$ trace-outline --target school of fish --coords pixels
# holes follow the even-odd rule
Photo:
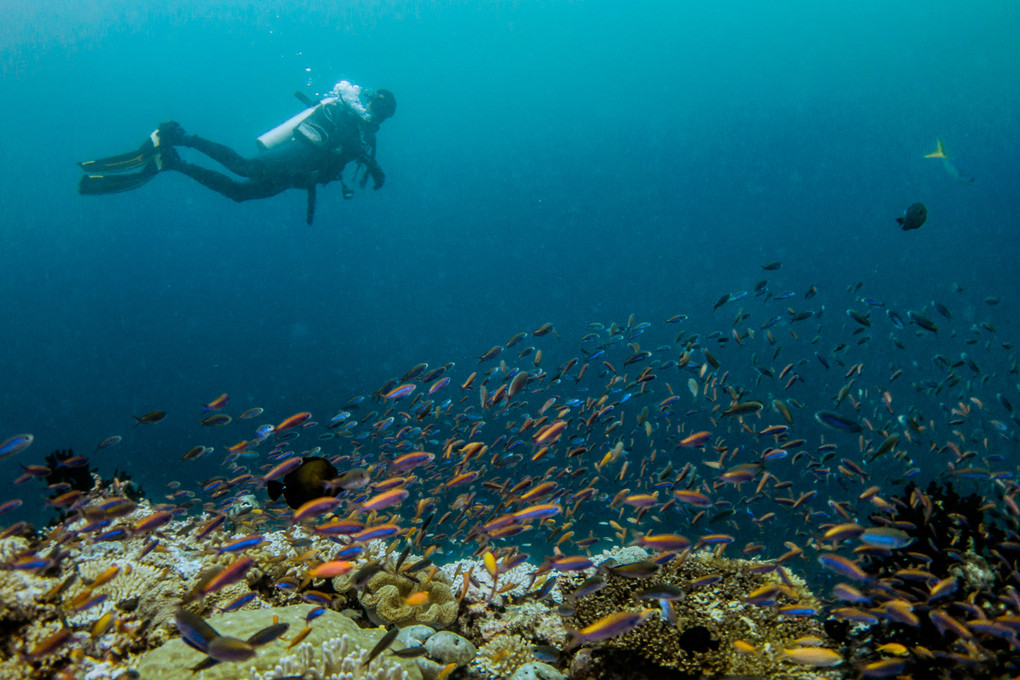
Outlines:
[[[590,625],[573,627],[562,655],[631,633],[687,592],[656,583],[657,567],[701,551],[756,560],[764,571],[788,570],[803,574],[825,605],[783,612],[846,626],[841,645],[805,643],[781,652],[790,667],[839,668],[850,677],[924,677],[935,668],[948,677],[1006,677],[1020,675],[1020,512],[1017,501],[1018,356],[1011,341],[998,334],[998,298],[974,299],[958,285],[945,292],[953,300],[920,300],[896,308],[858,283],[841,290],[776,291],[767,279],[748,291],[729,292],[692,310],[668,310],[655,320],[592,321],[581,337],[565,337],[549,322],[520,333],[471,358],[412,367],[401,375],[382,376],[378,391],[266,420],[272,410],[248,405],[231,415],[226,393],[185,415],[162,409],[133,417],[137,429],[158,428],[165,418],[194,418],[194,441],[181,444],[181,478],[190,462],[218,457],[223,473],[196,487],[174,481],[144,519],[125,520],[139,505],[111,486],[85,491],[51,484],[45,503],[60,511],[63,520],[44,535],[20,521],[6,527],[1,537],[30,536],[31,549],[3,556],[5,570],[68,575],[67,546],[147,537],[146,551],[160,550],[160,537],[200,521],[198,537],[235,560],[194,587],[196,600],[236,582],[258,564],[248,555],[272,532],[310,531],[344,545],[343,558],[310,565],[305,582],[277,584],[298,598],[314,581],[364,569],[356,560],[368,541],[385,540],[393,557],[423,569],[445,558],[476,557],[498,590],[500,575],[521,564],[532,563],[532,594],[560,577],[586,574],[593,593],[610,576],[642,580],[647,586],[633,608],[609,613]],[[177,615],[179,633],[212,664],[244,661],[283,633],[283,627],[259,632],[247,641],[222,636],[184,608]],[[36,484],[54,471],[33,457],[32,434],[17,434],[0,443],[0,458],[22,464],[0,505],[0,515],[36,501]],[[72,677],[83,653],[72,626],[65,625],[45,641],[3,643],[32,668],[49,658],[57,677]],[[976,517],[950,513],[946,536],[924,536],[924,524],[939,514],[938,490],[950,486],[979,498]],[[627,544],[645,548],[649,561],[605,567],[592,562],[597,551]],[[62,607],[95,613],[93,635],[102,635],[120,615],[110,604],[78,598]],[[246,495],[264,504],[258,512],[238,514],[231,509]],[[972,535],[984,537],[984,555],[953,540]],[[742,606],[780,607],[772,590]],[[96,458],[123,441],[115,434],[94,446]],[[354,578],[365,580],[390,564],[371,564]],[[84,457],[65,457],[59,466],[88,466]],[[693,317],[710,320],[707,332],[693,328]],[[771,261],[760,268],[772,277],[782,264]],[[755,654],[755,646],[741,640],[737,652]],[[712,587],[712,577],[690,587]]]

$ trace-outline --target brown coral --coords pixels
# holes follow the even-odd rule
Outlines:
[[[394,623],[402,627],[407,625],[422,624],[443,628],[449,626],[456,619],[458,607],[452,589],[441,572],[437,571],[435,577],[429,580],[423,578],[417,583],[402,575],[398,576],[387,572],[381,572],[372,577],[359,596],[360,602],[371,618],[387,624]],[[414,605],[407,602],[407,598],[421,592],[427,593],[428,599],[422,604]]]

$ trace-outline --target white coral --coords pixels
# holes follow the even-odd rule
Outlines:
[[[21,621],[34,619],[43,608],[37,601],[58,581],[41,577],[32,572],[10,571],[0,571],[0,619]]]
[[[18,536],[6,537],[0,540],[0,561],[6,562],[11,561],[22,554],[29,551],[30,544],[26,539]]]
[[[456,592],[462,587],[463,575],[471,570],[472,580],[477,581],[478,585],[471,584],[465,600],[469,603],[480,601],[502,603],[504,598],[508,595],[519,598],[535,586],[532,576],[537,567],[529,562],[524,562],[505,572],[498,575],[498,589],[512,583],[516,586],[499,595],[493,596],[493,581],[482,559],[463,559],[440,566],[441,570],[453,585]],[[557,603],[563,600],[557,584],[549,594]]]

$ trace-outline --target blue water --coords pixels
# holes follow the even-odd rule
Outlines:
[[[103,474],[125,469],[156,495],[167,480],[193,482],[221,472],[213,458],[182,466],[182,452],[210,438],[197,424],[199,404],[227,391],[232,414],[260,405],[271,423],[303,409],[324,420],[351,396],[370,394],[417,363],[455,363],[461,381],[487,348],[551,321],[564,339],[548,362],[575,356],[590,321],[663,320],[687,312],[693,332],[728,331],[741,300],[713,313],[712,304],[724,293],[751,289],[763,277],[773,292],[818,289],[833,328],[845,323],[851,286],[904,312],[938,300],[952,308],[956,329],[990,318],[998,329],[997,343],[1016,339],[1018,190],[1020,7],[1010,2],[782,3],[574,2],[570,3],[348,2],[275,3],[270,10],[239,2],[171,2],[154,9],[123,1],[46,2],[11,1],[0,37],[0,209],[0,299],[3,303],[0,437],[33,432],[35,445],[0,465],[7,480],[57,447],[88,454]],[[306,227],[302,191],[237,205],[178,174],[161,175],[137,191],[113,196],[79,197],[75,162],[130,150],[164,119],[254,156],[254,138],[301,109],[291,92],[324,93],[340,78],[395,92],[399,111],[379,132],[378,160],[387,174],[386,186],[343,201],[338,186],[320,188],[316,223]],[[937,137],[974,183],[961,185],[930,159]],[[929,222],[919,231],[901,232],[893,220],[916,200],[928,205]],[[1008,392],[1010,352],[1001,349],[982,366]],[[913,343],[896,361],[929,366],[937,345]],[[132,428],[133,418],[158,408],[170,415],[157,426]],[[96,443],[113,434],[125,437],[119,446],[91,455]],[[871,356],[879,373],[889,364],[887,342]],[[32,515],[34,488],[9,520]],[[216,436],[221,447],[249,433]],[[831,406],[830,388],[811,410]],[[774,273],[759,268],[774,259],[784,264]],[[987,295],[1002,299],[993,310],[982,303]],[[756,308],[755,328],[769,316]]]

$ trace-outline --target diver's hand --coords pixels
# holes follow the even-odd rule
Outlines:
[[[366,155],[362,157],[361,161],[365,166],[368,175],[372,177],[374,185],[373,189],[377,190],[381,188],[385,181],[385,174],[374,158]],[[362,179],[362,188],[364,185],[365,176]]]
[[[183,144],[186,134],[182,126],[177,122],[172,120],[161,123],[158,128],[158,137],[160,146],[171,146]]]

